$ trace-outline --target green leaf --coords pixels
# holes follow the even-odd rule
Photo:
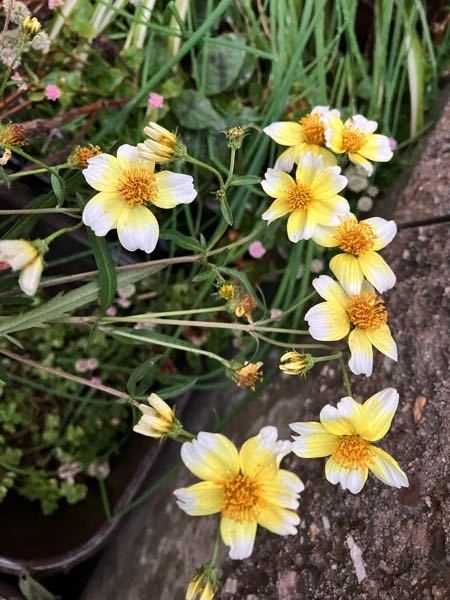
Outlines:
[[[235,269],[226,267],[218,267],[220,271],[230,276],[230,277],[238,279],[242,284],[246,290],[251,296],[256,298],[256,293],[247,277],[241,272]]]
[[[225,196],[220,199],[220,206],[222,215],[224,219],[228,225],[232,226],[233,222],[233,217],[227,200]]]
[[[179,122],[188,129],[199,130],[211,128],[213,129],[222,130],[226,128],[226,122],[222,116],[214,109],[210,101],[199,92],[191,90],[184,90],[179,97],[171,101],[171,107]]]
[[[185,393],[191,389],[195,386],[198,380],[197,378],[192,379],[190,376],[189,379],[185,382],[158,390],[158,395],[164,400],[175,398]]]
[[[153,330],[137,330],[125,327],[119,328],[101,327],[101,330],[108,334],[119,337],[144,343],[148,343],[182,350],[193,351],[200,354],[204,354],[204,352],[196,346],[184,340],[160,333]]]
[[[247,175],[243,176],[239,176],[233,177],[230,183],[230,185],[235,186],[256,185],[260,183],[261,182],[261,178],[257,176],[250,175]]]
[[[199,54],[199,64],[208,66],[205,70],[200,69],[199,81],[197,83],[200,89],[203,89],[206,95],[215,95],[229,88],[237,78],[243,66],[246,54],[244,40],[233,33],[229,33],[217,37],[212,40],[207,40],[202,50]],[[227,42],[222,46],[221,41]]]
[[[114,263],[111,256],[109,246],[105,239],[96,236],[90,228],[85,228],[92,248],[98,271],[98,280],[100,285],[99,296],[101,311],[105,312],[113,303],[117,288],[117,276]]]
[[[192,237],[184,235],[178,232],[174,231],[175,232],[168,232],[160,235],[160,239],[165,239],[172,240],[178,247],[186,249],[191,250],[197,253],[204,251],[199,241]]]
[[[39,327],[52,320],[63,317],[67,313],[71,314],[75,310],[95,301],[98,297],[100,286],[98,281],[94,281],[73,290],[65,294],[59,294],[47,302],[26,313],[15,316],[0,324],[0,337],[13,332],[25,330],[32,327]],[[150,265],[133,270],[123,272],[118,274],[117,279],[117,283],[118,287],[123,287],[136,282],[164,268],[164,265]]]
[[[210,270],[200,273],[191,279],[192,282],[199,282],[214,278],[215,277],[214,273]]]
[[[65,195],[64,183],[62,179],[58,176],[52,173],[50,178],[53,191],[57,200],[58,206],[62,206],[64,201]]]
[[[134,369],[127,382],[127,390],[131,397],[135,397],[144,394],[147,389],[153,384],[154,374],[152,367],[157,363],[163,354],[159,354],[148,359]]]

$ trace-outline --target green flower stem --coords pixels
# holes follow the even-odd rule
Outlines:
[[[173,435],[169,434],[169,437],[175,441],[182,443],[196,439],[197,436],[181,428]]]
[[[199,314],[210,313],[223,312],[227,310],[225,306],[218,306],[216,307],[212,307],[196,309],[186,310],[171,311],[156,313],[146,313],[124,317],[101,317],[101,322],[142,322],[156,318],[168,317],[170,316]],[[184,320],[183,324],[187,322]]]
[[[111,520],[112,516],[108,495],[104,479],[99,477],[97,479],[99,486],[101,497],[102,502],[105,514],[109,522]]]
[[[43,167],[37,169],[21,171],[21,172],[10,174],[8,175],[8,179],[13,180],[11,179],[16,179],[22,177],[43,173],[48,171],[47,167]],[[59,170],[67,168],[70,166],[66,163],[64,163],[56,166],[52,168],[54,168]]]
[[[42,241],[47,245],[48,245],[58,237],[63,234],[68,233],[77,229],[81,227],[84,223],[80,222],[75,225],[71,227],[63,228],[57,231],[50,235]]]
[[[344,383],[347,395],[351,397],[352,397],[351,385],[347,368],[343,359],[342,354],[341,355],[338,360],[339,360],[340,367],[342,372]]]
[[[288,309],[284,311],[279,315],[275,317],[271,317],[266,319],[258,322],[260,325],[283,319],[288,314],[297,310],[297,308],[304,304],[318,293],[314,290],[312,292],[294,304]]]
[[[21,149],[11,145],[7,144],[1,144],[0,147],[8,149],[31,162],[42,167],[43,170],[48,172],[58,178],[58,179],[63,187],[64,182],[58,172],[58,167],[51,167],[47,165],[41,161],[33,157]]]
[[[184,157],[185,161],[200,167],[211,172],[215,175],[219,182],[220,189],[225,191],[226,187],[222,176],[219,171],[210,165],[192,157],[188,153]]]
[[[12,210],[0,210],[0,215],[11,215],[44,214],[49,214],[56,213],[67,214],[69,215],[81,213],[81,209],[75,208],[66,208],[56,207],[54,208],[28,209]]]
[[[153,340],[152,343],[158,345],[183,351],[206,356],[223,364],[225,368],[230,369],[230,365],[229,361],[214,353],[198,348],[192,348],[173,342],[157,340],[158,341]],[[141,342],[146,341],[140,336],[118,330],[113,330],[107,327],[101,327],[100,325],[99,330],[100,330],[107,334],[111,334],[119,337],[123,337],[129,339],[134,339]],[[187,324],[189,321],[183,321],[183,324]]]
[[[342,357],[342,353],[340,352],[339,352],[336,354],[327,356],[319,357],[313,357],[314,361],[314,363],[324,362],[334,360],[338,360]]]
[[[72,374],[59,369],[52,368],[44,365],[34,360],[28,359],[5,348],[0,348],[0,353],[14,360],[32,367],[69,380],[98,390],[119,398],[127,400],[129,398],[128,394],[119,391],[115,389]]]
[[[235,148],[231,148],[230,161],[230,163],[228,175],[223,188],[225,190],[228,188],[231,182],[234,172],[235,162],[236,150]]]
[[[301,343],[297,344],[290,342],[280,342],[266,336],[253,330],[249,333],[258,339],[267,343],[284,348],[294,349],[298,348],[299,349],[315,349],[332,350],[333,348],[329,346],[321,344],[305,344]]]

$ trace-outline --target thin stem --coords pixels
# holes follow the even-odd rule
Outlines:
[[[0,210],[0,215],[8,215],[43,214],[60,213],[64,214],[71,213],[81,213],[82,209],[74,208],[66,208],[57,207],[53,208],[30,209],[10,210]]]
[[[110,521],[112,517],[110,505],[106,487],[104,479],[103,479],[99,477],[97,479],[99,485],[101,496],[102,502],[106,517],[107,517],[108,521]]]
[[[71,232],[81,227],[84,223],[80,222],[75,225],[71,227],[63,228],[53,233],[43,240],[44,243],[48,245],[58,237],[63,234]]]
[[[341,355],[338,360],[339,360],[340,367],[342,372],[344,383],[347,395],[351,397],[352,397],[352,394],[350,381],[347,368],[343,359],[342,354]]]
[[[230,163],[228,175],[224,186],[225,191],[229,186],[233,176],[234,172],[235,163],[236,149],[231,147]]]
[[[127,399],[130,397],[126,394],[108,386],[77,376],[59,369],[48,367],[36,361],[25,358],[5,348],[0,348],[0,353],[12,359],[32,367],[38,369],[83,385],[88,386],[122,399]]]
[[[185,161],[198,166],[213,173],[219,181],[220,189],[223,190],[225,189],[225,184],[223,180],[222,176],[219,171],[210,165],[192,157],[189,155],[184,156]]]
[[[48,168],[46,168],[42,167],[42,168],[26,170],[8,175],[8,179],[13,180],[11,179],[16,179],[22,177],[43,173],[48,171]],[[68,163],[63,163],[65,164],[58,165],[53,168],[59,169],[69,168]],[[80,209],[75,209],[78,210]]]

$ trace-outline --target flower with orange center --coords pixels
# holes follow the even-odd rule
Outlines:
[[[298,506],[298,495],[304,488],[300,479],[292,473],[279,468],[282,458],[290,452],[291,444],[287,441],[277,441],[277,430],[273,427],[264,427],[259,434],[245,442],[239,452],[231,441],[221,434],[200,432],[196,440],[183,444],[181,452],[182,459],[188,469],[202,481],[186,488],[177,489],[174,493],[178,500],[178,505],[188,514],[193,516],[210,515],[221,512],[220,531],[223,542],[230,547],[230,559],[244,559],[251,555],[258,525],[280,535],[295,534],[300,519],[294,511]]]
[[[328,106],[316,106],[312,111],[303,117],[297,122],[275,122],[264,128],[263,131],[276,142],[281,145],[289,147],[278,158],[275,164],[275,168],[290,172],[292,170],[294,163],[298,163],[299,157],[306,153],[310,152],[314,155],[320,155],[327,166],[336,165],[336,160],[334,155],[325,147],[326,143],[325,134],[327,119],[331,116],[339,118],[340,112],[335,109],[330,111]]]
[[[377,122],[368,120],[361,115],[355,115],[350,118],[344,123],[338,116],[332,115],[327,119],[327,126],[325,132],[326,146],[338,154],[346,153],[350,161],[363,167],[370,176],[373,171],[373,167],[370,161],[379,162],[387,162],[392,158],[393,153],[387,136],[374,133],[378,126]]]
[[[316,340],[327,341],[333,341],[343,339],[349,334],[348,341],[351,357],[348,364],[351,371],[355,374],[364,374],[370,377],[373,367],[373,355],[372,346],[393,360],[397,361],[397,347],[392,337],[387,323],[388,315],[383,300],[375,295],[373,287],[364,280],[357,294],[348,295],[341,285],[328,276],[323,275],[313,280],[312,284],[316,290],[326,301],[318,304],[311,308],[305,315],[305,319],[308,323],[310,335]]]
[[[364,277],[371,283],[378,292],[382,293],[395,285],[396,279],[395,274],[380,255],[378,251],[390,243],[398,231],[395,222],[376,217],[358,221],[353,214],[348,214],[337,227],[317,227],[312,239],[318,244],[325,247],[338,247],[344,252],[333,257],[330,262],[331,270],[347,293],[352,294],[357,294],[361,287]]]
[[[283,171],[274,169],[268,169],[261,184],[265,192],[275,200],[267,211],[263,213],[262,218],[270,223],[274,220],[290,213],[287,223],[288,238],[295,243],[302,239],[309,239],[313,236],[317,225],[338,225],[342,217],[346,216],[350,210],[347,200],[338,194],[347,184],[347,179],[340,174],[341,170],[339,166],[326,166],[320,157],[305,153],[299,160],[294,180],[289,174]]]
[[[155,163],[140,156],[136,147],[126,144],[118,148],[117,157],[104,153],[89,159],[87,168],[83,170],[83,174],[89,185],[99,192],[85,206],[82,217],[84,224],[92,228],[97,236],[103,237],[112,229],[117,229],[119,240],[123,247],[130,251],[139,249],[149,253],[154,250],[159,236],[159,228],[158,223],[150,207],[170,209],[181,203],[187,204],[193,201],[197,194],[193,186],[192,176],[165,171],[154,173]]]
[[[343,488],[355,494],[360,492],[366,482],[369,469],[378,479],[395,488],[408,487],[408,479],[395,460],[386,452],[372,444],[384,437],[389,429],[398,405],[399,394],[392,388],[387,388],[371,396],[362,406],[350,397],[342,398],[336,408],[328,404],[320,411],[320,422],[293,423],[289,425],[296,434],[292,447],[293,452],[303,458],[329,457],[325,467],[326,478],[333,484],[340,483]]]
[[[88,166],[88,160],[102,153],[98,145],[89,144],[86,146],[76,146],[68,158],[68,163],[71,168],[84,168]]]

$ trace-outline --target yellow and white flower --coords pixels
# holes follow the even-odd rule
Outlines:
[[[290,212],[287,224],[288,239],[295,243],[302,239],[310,239],[314,234],[317,225],[339,225],[341,217],[348,215],[350,208],[347,199],[337,194],[347,185],[347,178],[340,174],[341,170],[339,166],[326,166],[320,157],[309,153],[300,157],[296,171],[295,180],[286,172],[275,169],[268,169],[261,184],[265,192],[275,200],[267,211],[263,213],[262,218],[270,222]]]
[[[354,494],[359,493],[367,480],[369,470],[384,483],[397,488],[408,487],[408,479],[395,460],[386,452],[372,444],[384,437],[389,429],[398,405],[398,392],[392,388],[387,388],[375,394],[362,404],[357,403],[350,397],[342,398],[336,408],[328,404],[320,411],[320,422],[293,423],[289,425],[298,436],[293,436],[294,440],[292,447],[293,452],[300,457],[307,458],[329,457],[325,466],[325,474],[328,481],[334,484],[340,483],[343,489],[347,489]]]
[[[166,436],[180,426],[179,422],[176,420],[174,412],[165,401],[160,398],[157,394],[153,393],[148,398],[148,405],[142,403],[138,405],[139,410],[143,413],[140,419],[133,429],[136,433],[155,438],[161,438]]]
[[[245,442],[239,452],[231,441],[221,434],[203,432],[199,433],[197,440],[183,444],[181,454],[183,461],[189,470],[203,481],[189,487],[178,489],[174,493],[177,497],[179,506],[189,515],[196,516],[221,513],[220,531],[223,542],[230,547],[230,559],[244,559],[251,555],[258,525],[280,535],[295,534],[300,519],[294,511],[298,506],[298,495],[304,488],[303,484],[297,476],[290,472],[279,468],[280,461],[291,450],[291,443],[287,441],[277,441],[277,429],[271,426],[262,428],[260,433]]]
[[[344,252],[333,257],[329,265],[331,270],[347,293],[352,294],[357,294],[361,288],[364,276],[380,294],[394,286],[396,282],[395,274],[377,251],[388,245],[396,235],[397,229],[395,222],[376,217],[358,221],[354,214],[348,214],[337,227],[317,227],[312,239],[318,244],[325,247],[338,247]]]
[[[148,253],[154,251],[159,235],[159,228],[157,220],[150,208],[154,206],[158,208],[170,209],[178,205],[191,203],[197,195],[191,176],[165,171],[154,173],[154,162],[141,157],[136,147],[125,144],[118,148],[117,157],[104,153],[89,159],[87,168],[82,171],[85,178],[89,185],[99,192],[85,206],[82,217],[85,225],[91,227],[97,236],[103,237],[112,229],[117,229],[120,244],[129,251],[142,250]]]
[[[328,106],[316,106],[312,111],[303,117],[297,122],[274,122],[262,130],[277,143],[289,147],[278,158],[275,164],[275,168],[290,172],[299,159],[302,155],[309,152],[316,156],[320,155],[327,166],[336,165],[336,159],[333,153],[326,148],[325,130],[328,116],[339,118],[340,114],[338,110],[334,109],[330,111]]]
[[[325,301],[314,306],[306,313],[305,318],[309,326],[309,333],[314,339],[324,341],[336,341],[344,338],[349,334],[348,341],[351,357],[348,364],[351,371],[356,375],[360,374],[371,375],[373,367],[373,346],[383,354],[396,361],[397,357],[397,346],[391,335],[387,322],[388,316],[383,300],[374,293],[374,288],[364,280],[358,294],[352,295],[347,294],[341,285],[330,277],[322,275],[311,282],[315,289]]]
[[[20,271],[19,281],[19,286],[26,295],[32,296],[36,293],[44,266],[43,254],[46,249],[45,245],[40,249],[38,249],[38,240],[35,244],[25,240],[2,240],[0,243],[0,261],[8,264],[13,271]]]
[[[386,162],[392,159],[393,153],[387,136],[374,133],[378,126],[377,122],[368,120],[363,115],[355,115],[343,122],[338,116],[330,115],[327,119],[327,127],[324,134],[327,147],[337,154],[346,153],[350,161],[363,167],[370,176],[373,171],[373,167],[370,161],[379,162]]]

